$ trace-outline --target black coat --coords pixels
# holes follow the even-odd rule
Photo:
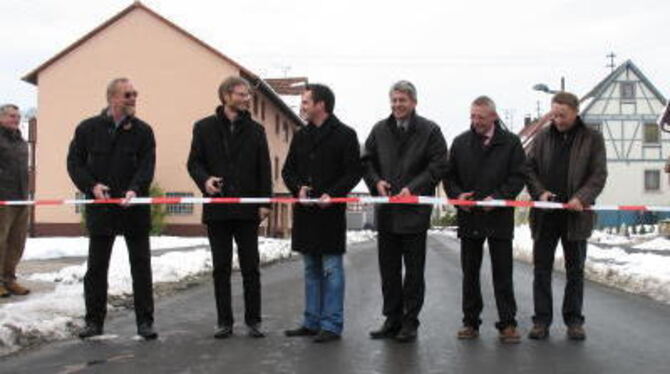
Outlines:
[[[28,169],[28,160],[29,154],[27,142],[22,138],[19,130],[12,130],[0,125],[0,200],[23,200],[28,198],[28,186],[29,182]]]
[[[67,160],[67,167],[70,177],[79,190],[89,198],[93,198],[92,189],[97,182],[110,186],[110,197],[115,198],[125,197],[127,191],[132,190],[140,197],[148,197],[150,185],[153,179],[155,166],[155,141],[153,132],[150,126],[136,117],[127,118],[115,129],[113,120],[104,110],[102,114],[85,120],[76,127],[74,137],[70,144]],[[136,205],[125,208],[115,205],[87,205],[86,210],[86,222],[90,235],[113,235],[125,233],[147,234],[151,227],[150,205]]]
[[[361,179],[360,150],[356,132],[342,123],[332,114],[319,128],[311,124],[297,132],[291,143],[288,155],[282,173],[285,184],[294,196],[298,196],[301,186],[308,186],[312,188],[309,196],[318,198],[325,193],[332,197],[346,197]],[[346,249],[346,204],[333,204],[324,208],[314,205],[304,205],[296,204],[293,211],[292,249],[299,252],[314,254],[337,254],[344,253]]]
[[[252,120],[248,112],[242,112],[234,122],[232,135],[230,122],[223,112],[223,107],[219,106],[214,115],[199,120],[193,127],[192,143],[187,165],[190,175],[204,196],[212,196],[206,193],[205,182],[212,176],[223,178],[222,192],[214,197],[272,197],[272,172],[267,139],[263,126]],[[258,204],[206,204],[203,209],[202,222],[236,219],[236,220],[259,220]]]
[[[447,144],[438,125],[422,116],[412,114],[406,134],[400,131],[393,116],[378,122],[373,128],[365,144],[363,159],[366,183],[372,195],[378,195],[376,185],[381,179],[390,183],[392,195],[399,193],[402,188],[408,187],[412,195],[433,196],[437,185],[444,176],[447,165]],[[378,205],[376,209],[378,230],[395,233],[418,233],[429,229],[432,205]]]
[[[488,146],[483,146],[483,139],[471,129],[461,134],[454,140],[449,157],[449,169],[446,182],[448,196],[453,199],[465,192],[474,192],[473,200],[481,200],[489,196],[495,199],[514,200],[524,187],[525,177],[525,154],[518,137],[496,125],[495,132]],[[480,208],[472,208],[469,213],[459,208],[457,212],[459,237],[474,238],[492,237],[502,239],[513,239],[514,225],[514,208],[495,208],[488,212]]]

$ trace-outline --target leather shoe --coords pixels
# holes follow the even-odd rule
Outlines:
[[[148,323],[143,323],[138,326],[138,335],[139,335],[146,340],[153,340],[157,338],[158,334],[153,327],[153,325]]]
[[[521,342],[521,338],[517,330],[514,326],[509,326],[499,331],[499,339],[501,343],[506,344],[517,344]]]
[[[333,341],[339,340],[341,338],[338,334],[325,330],[320,330],[313,340],[314,343],[327,343]]]
[[[4,285],[0,284],[0,297],[4,298],[6,297],[10,297],[11,295],[11,293],[6,289]]]
[[[101,325],[99,325],[91,323],[87,323],[85,327],[80,330],[78,334],[79,338],[84,339],[96,336],[102,335],[103,333],[103,329]]]
[[[15,281],[13,281],[5,284],[5,288],[12,294],[17,295],[26,295],[30,293],[30,291],[28,288],[24,287]]]
[[[540,324],[535,324],[528,334],[528,338],[530,339],[537,340],[545,340],[549,337],[550,333],[549,334],[549,329],[547,326]]]
[[[261,324],[259,323],[257,324],[249,325],[247,326],[248,332],[248,336],[254,338],[264,338],[265,334],[261,331]]]
[[[215,329],[214,338],[217,339],[225,339],[231,337],[233,333],[232,326],[228,326],[224,325],[222,326],[218,326],[216,330]]]
[[[302,326],[295,329],[287,330],[284,331],[285,336],[290,337],[312,336],[316,336],[319,332],[319,330],[315,330],[307,328],[307,327]]]
[[[479,337],[479,332],[477,328],[470,326],[464,326],[464,327],[460,329],[457,333],[457,338],[463,340],[471,340],[475,339]]]
[[[395,337],[395,340],[403,343],[415,341],[418,335],[418,331],[417,327],[411,326],[403,326],[400,330]]]
[[[579,325],[571,325],[573,326],[568,326],[567,331],[567,335],[570,340],[572,340],[581,341],[586,339],[586,334],[584,329],[583,326]]]
[[[394,338],[398,333],[401,329],[401,325],[392,323],[387,320],[378,330],[374,330],[369,333],[370,339],[385,339]]]

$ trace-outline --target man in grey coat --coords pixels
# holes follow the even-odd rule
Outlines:
[[[447,145],[439,126],[433,122],[416,114],[417,94],[415,86],[407,81],[399,81],[390,88],[390,97],[392,114],[375,125],[365,143],[363,159],[365,183],[374,196],[397,196],[401,197],[434,195],[437,184],[444,177],[447,167]],[[403,342],[416,340],[419,321],[418,317],[423,304],[425,291],[424,276],[427,231],[430,225],[432,206],[413,204],[393,204],[376,206],[376,219],[378,231],[378,250],[383,299],[383,313],[386,319],[382,327],[370,333],[371,339],[393,339]],[[403,262],[405,267],[405,276],[403,280]]]
[[[28,145],[22,137],[19,129],[20,117],[19,108],[12,104],[0,105],[0,200],[24,200],[28,198]],[[27,295],[30,291],[16,282],[16,268],[22,256],[26,239],[30,208],[26,206],[0,206],[0,297],[7,297],[11,295]]]
[[[567,210],[549,210],[531,209],[530,224],[534,243],[533,252],[534,274],[533,290],[535,311],[533,319],[534,326],[529,333],[529,339],[544,340],[549,336],[553,308],[551,279],[556,247],[559,239],[562,243],[567,278],[562,310],[564,322],[567,326],[567,337],[572,340],[584,340],[586,336],[583,326],[584,318],[582,313],[584,280],[584,267],[586,256],[587,240],[591,235],[595,218],[594,212],[585,208],[593,204],[605,186],[607,174],[605,142],[601,133],[586,126],[579,117],[579,100],[575,95],[561,91],[553,97],[551,111],[548,117],[552,123],[537,135],[527,158],[528,168],[527,189],[534,200],[559,202],[567,204]]]

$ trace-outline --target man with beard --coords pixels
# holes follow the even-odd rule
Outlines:
[[[107,88],[107,106],[100,115],[85,120],[77,126],[67,157],[67,167],[70,177],[79,190],[89,198],[101,199],[114,198],[124,198],[122,205],[86,205],[86,226],[90,235],[87,268],[84,280],[85,301],[86,305],[85,328],[78,333],[82,339],[102,334],[107,304],[107,277],[111,253],[116,235],[123,235],[128,248],[133,284],[133,292],[138,334],[147,340],[156,338],[157,334],[153,327],[153,314],[154,310],[149,233],[151,226],[150,205],[129,205],[129,199],[149,195],[149,189],[154,175],[155,161],[155,141],[152,127],[135,116],[138,93],[128,78],[118,78],[110,82]]]
[[[330,197],[345,197],[361,179],[360,154],[359,145],[355,131],[342,123],[333,113],[335,98],[329,87],[319,84],[309,84],[302,95],[301,115],[307,122],[307,126],[297,133],[292,141],[282,173],[285,184],[294,196],[301,198],[317,198],[321,201],[316,205],[295,205],[293,213],[292,249],[303,254],[305,285],[305,305],[303,322],[299,328],[285,331],[285,336],[314,336],[315,343],[324,343],[339,340],[343,330],[345,281],[343,257],[346,247],[346,204],[329,204]]]
[[[363,159],[365,181],[371,193],[376,196],[393,196],[408,197],[412,195],[429,196],[435,195],[435,188],[446,172],[447,160],[447,146],[439,126],[416,113],[417,93],[414,85],[407,81],[399,81],[392,86],[389,93],[392,114],[375,125],[365,143]],[[370,332],[371,339],[394,339],[401,342],[410,342],[416,340],[419,323],[418,317],[424,301],[425,287],[424,277],[427,231],[430,225],[432,206],[428,205],[409,204],[391,205],[376,206],[378,237],[378,256],[382,287],[384,324],[377,330]]]
[[[499,319],[496,325],[501,343],[520,343],[520,337],[516,329],[517,323],[515,318],[517,309],[513,285],[513,258],[514,208],[470,207],[460,206],[457,213],[459,238],[461,243],[462,291],[463,328],[457,333],[458,339],[474,339],[479,336],[480,316],[483,306],[480,282],[480,273],[484,243],[488,242],[491,260],[493,284]],[[453,199],[468,200],[514,200],[523,188],[525,179],[524,167],[525,155],[520,141],[517,136],[502,127],[493,101],[484,95],[473,101],[470,110],[471,128],[454,139],[449,157],[449,168],[445,185],[448,196]]]
[[[241,77],[233,76],[223,80],[218,92],[221,105],[217,107],[214,114],[198,121],[193,127],[192,143],[187,165],[191,177],[205,196],[216,197],[268,197],[272,195],[271,168],[267,139],[263,126],[252,119],[248,110],[251,97],[249,83]],[[233,205],[204,205],[202,218],[207,227],[214,268],[213,276],[217,313],[217,326],[214,337],[218,339],[229,338],[233,333],[233,314],[231,304],[231,288],[230,281],[234,238],[237,244],[239,261],[243,282],[245,309],[245,322],[249,336],[256,338],[264,337],[261,327],[261,289],[259,263],[258,234],[259,223],[270,214],[270,205],[243,204]]]

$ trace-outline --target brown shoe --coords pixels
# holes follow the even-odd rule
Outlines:
[[[540,324],[535,324],[528,334],[528,338],[530,339],[537,340],[546,340],[549,336],[549,330],[547,326]]]
[[[11,293],[6,289],[4,285],[0,284],[0,297],[4,298],[12,296],[11,295]]]
[[[514,326],[509,326],[499,331],[499,340],[504,344],[517,344],[521,342],[521,338],[517,330]]]
[[[30,291],[30,290],[22,286],[16,282],[14,281],[15,282],[7,283],[5,286],[8,291],[12,294],[17,295],[26,295],[31,292]]]
[[[582,341],[586,339],[586,335],[583,326],[579,325],[571,325],[573,326],[568,326],[567,331],[567,335],[570,340]]]
[[[457,338],[463,340],[470,340],[475,339],[479,337],[479,330],[471,326],[465,326],[459,330],[457,334]]]

